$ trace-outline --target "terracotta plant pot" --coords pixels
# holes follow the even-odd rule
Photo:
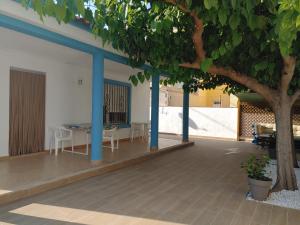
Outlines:
[[[272,180],[265,181],[253,179],[248,177],[249,187],[250,185],[250,191],[252,195],[253,199],[261,201],[266,200],[269,194],[270,189],[272,184]]]

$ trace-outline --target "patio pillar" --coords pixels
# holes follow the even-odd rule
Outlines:
[[[150,149],[153,150],[157,150],[158,148],[158,136],[159,116],[159,86],[160,76],[158,75],[153,75],[152,78],[152,82],[151,101],[151,132]]]
[[[104,56],[102,51],[93,54],[93,60],[92,83],[92,129],[91,140],[92,144],[91,153],[91,161],[98,161],[102,160],[102,144],[103,136],[102,138],[103,132],[103,107],[104,85]]]
[[[183,88],[183,119],[182,136],[182,141],[184,142],[188,142],[189,140],[189,90],[187,88]]]

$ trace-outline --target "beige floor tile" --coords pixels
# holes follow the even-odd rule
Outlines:
[[[254,214],[252,218],[252,223],[255,223],[263,225],[268,225],[270,223],[271,217],[272,206],[270,205],[259,203],[258,204],[255,210]]]
[[[251,217],[246,216],[238,214],[235,214],[231,223],[231,225],[250,225],[251,219]]]
[[[287,217],[287,209],[285,208],[280,207],[276,206],[273,206],[272,209],[271,216],[270,225],[286,225],[288,224]]]
[[[245,200],[245,193],[248,189],[244,171],[239,169],[240,163],[246,159],[252,152],[257,152],[255,146],[249,143],[226,141],[207,140],[202,139],[194,146],[157,157],[129,167],[103,175],[84,180],[0,207],[0,224],[42,225],[72,225],[76,224],[93,225],[103,224],[108,225],[183,225],[191,224],[198,225],[248,225],[252,222],[257,225],[265,225],[266,221],[271,217],[269,225],[286,225],[283,221],[289,219],[289,225],[299,225],[299,211],[285,209],[277,207],[268,208],[255,202]],[[47,158],[36,158],[38,166],[45,166],[46,172],[49,176],[57,176],[60,170],[75,171],[89,165],[77,160],[75,155],[72,163],[62,165],[73,156],[62,154],[55,163]],[[126,152],[115,152],[116,159],[133,155],[134,152],[141,152],[140,145],[136,144],[133,148],[128,146],[130,153],[126,155]],[[42,169],[34,172],[30,178],[41,179],[36,175],[43,175]],[[20,181],[14,180],[9,185],[25,181],[20,174]],[[226,154],[233,148],[238,149],[236,154]],[[32,204],[46,206],[33,209]],[[0,178],[3,172],[1,168],[6,168],[0,163]],[[14,172],[14,174],[21,170],[21,166],[18,166]],[[46,170],[50,166],[54,166],[52,171]],[[24,169],[31,168],[27,163]],[[0,184],[6,182],[0,179]],[[113,160],[113,156],[108,159]]]
[[[233,193],[231,197],[225,202],[224,207],[225,208],[228,210],[235,211],[239,209],[241,202],[243,199],[243,197],[240,197],[238,194],[234,193]]]
[[[215,219],[212,223],[212,225],[231,225],[232,219],[233,221],[234,213],[234,212],[226,210],[223,210],[219,213],[218,214]]]
[[[217,213],[212,211],[206,210],[202,212],[199,216],[199,217],[194,220],[192,224],[195,225],[211,225],[214,220],[215,220]]]
[[[237,212],[242,215],[245,216],[252,217],[254,213],[257,206],[257,203],[253,201],[243,200],[241,203],[239,208]]]
[[[288,225],[300,225],[300,210],[289,209],[287,210],[288,218]]]

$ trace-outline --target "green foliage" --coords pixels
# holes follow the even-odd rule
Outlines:
[[[59,21],[70,22],[78,13],[91,23],[93,34],[101,37],[104,45],[110,43],[114,48],[122,51],[129,56],[130,66],[137,67],[147,63],[157,70],[133,75],[129,78],[134,85],[149,79],[158,69],[170,75],[166,83],[171,84],[182,82],[189,84],[191,91],[201,88],[213,88],[217,85],[228,85],[227,91],[231,93],[245,90],[244,86],[221,76],[210,76],[207,72],[212,63],[217,66],[232,68],[239,72],[246,74],[254,78],[259,82],[273,88],[278,87],[282,69],[282,57],[288,54],[299,58],[300,46],[299,34],[300,24],[300,0],[265,0],[261,1],[253,0],[242,1],[238,0],[177,0],[177,4],[184,4],[191,10],[195,10],[204,23],[203,41],[207,59],[201,63],[201,70],[190,69],[180,67],[180,63],[187,62],[194,62],[196,55],[192,37],[194,29],[194,21],[189,15],[181,11],[179,7],[157,0],[98,0],[92,1],[95,6],[95,11],[85,6],[86,0],[62,0],[58,1],[50,0],[41,1],[37,0],[22,0],[24,6],[32,6],[42,18],[46,15],[53,16]],[[300,86],[300,66],[297,60],[295,75],[291,83],[289,93],[294,93]]]
[[[74,20],[75,16],[84,16],[86,9],[84,4],[89,1],[87,0],[56,0],[58,1],[50,0],[43,0],[45,1],[37,0],[21,0],[21,4],[26,8],[31,7],[39,14],[41,19],[46,16],[51,16],[56,18],[59,23],[63,22],[67,23],[73,20]]]
[[[223,8],[220,8],[218,11],[218,18],[220,23],[224,26],[226,24],[227,20],[227,10]]]
[[[266,166],[270,163],[270,159],[268,156],[264,155],[259,158],[254,155],[251,155],[248,160],[244,163],[241,164],[241,168],[244,168],[246,171],[248,175],[248,177],[253,179],[265,181],[268,180],[270,180],[270,178],[266,177]]]
[[[203,63],[202,61],[200,67],[203,72],[207,72],[209,68],[210,68],[213,63],[213,60],[210,58],[205,58],[207,59],[203,60]]]

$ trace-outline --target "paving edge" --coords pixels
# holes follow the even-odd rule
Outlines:
[[[158,151],[153,151],[137,157],[135,158],[114,162],[105,166],[101,165],[102,166],[87,169],[54,179],[49,180],[41,182],[38,182],[31,186],[15,191],[7,193],[0,195],[0,205],[8,204],[9,203],[39,194],[50,190],[68,185],[82,180],[101,175],[118,170],[141,163],[148,160],[161,156],[176,150],[182,149],[194,145],[194,142],[187,142],[169,147],[164,148]]]

